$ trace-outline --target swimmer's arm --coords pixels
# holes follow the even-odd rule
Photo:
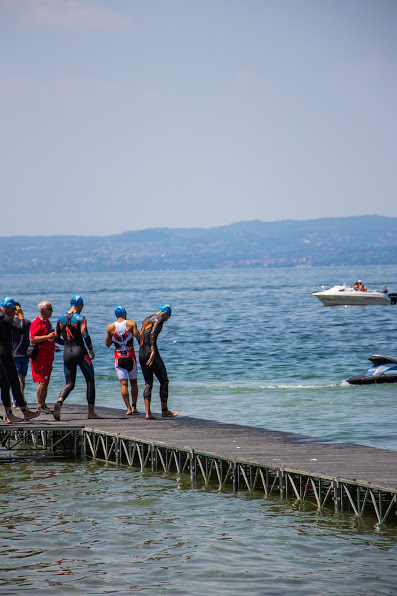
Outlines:
[[[90,354],[90,356],[92,360],[95,358],[95,354],[93,350],[92,341],[88,332],[86,319],[84,316],[83,321],[81,327],[81,334],[87,348]]]
[[[138,342],[139,344],[141,341],[141,336],[139,332],[135,321],[131,320],[127,322],[127,327],[129,331],[133,334],[135,338]]]
[[[61,334],[61,331],[59,322],[58,320],[56,327],[55,334],[54,338],[56,343],[60,345],[64,345],[64,340]]]
[[[93,350],[92,341],[88,333],[88,331],[86,335],[84,338],[85,343],[92,359],[96,358],[95,357],[95,354]]]
[[[155,346],[152,345],[151,348],[151,353],[149,358],[146,364],[148,365],[146,366],[151,366],[154,360],[156,352],[155,350]]]
[[[153,324],[150,336],[150,340],[151,346],[157,349],[157,338],[159,334],[161,331],[163,325],[163,321],[157,320],[153,323]]]
[[[157,338],[162,328],[163,322],[161,321],[156,320],[153,325],[150,336],[151,348],[151,353],[148,361],[147,362],[147,366],[151,366],[154,360],[156,354],[157,348]]]
[[[80,318],[80,332],[86,347],[90,354],[91,358],[92,361],[95,357],[95,353],[93,349],[92,344],[91,338],[89,335],[87,327],[87,319],[84,317],[82,317],[82,321]]]
[[[110,324],[107,328],[106,338],[105,342],[107,347],[111,347],[111,346],[113,342],[112,338],[114,331],[114,324]]]
[[[92,341],[88,332],[86,319],[84,316],[81,326],[81,335],[85,343],[88,350],[91,351],[92,349]]]
[[[86,335],[84,338],[85,343],[89,352],[90,356],[92,360],[95,358],[95,355],[92,344],[92,341],[88,333],[88,331]]]

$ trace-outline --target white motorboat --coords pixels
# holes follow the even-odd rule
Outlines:
[[[366,305],[386,305],[394,303],[394,298],[395,294],[391,295],[388,294],[387,290],[379,291],[372,290],[362,291],[356,290],[352,287],[347,285],[335,285],[334,287],[311,293],[315,296],[322,302],[324,306],[353,305],[361,306]]]

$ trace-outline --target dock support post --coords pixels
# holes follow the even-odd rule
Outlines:
[[[117,466],[120,464],[120,441],[119,436],[118,434],[115,438],[114,451],[115,449],[115,462]]]
[[[239,489],[239,473],[238,466],[234,461],[233,464],[233,489],[236,493]]]
[[[82,453],[85,460],[87,456],[86,443],[86,433],[85,433],[81,430],[80,432],[82,436]]]
[[[334,508],[335,512],[338,513],[341,509],[341,490],[338,482],[336,481],[332,481]]]
[[[279,484],[280,498],[285,498],[285,482],[284,473],[282,470],[278,470],[277,472],[277,476]]]
[[[194,450],[191,450],[193,451],[189,454],[190,464],[190,473],[191,481],[194,481],[196,478],[197,473],[196,466],[196,459]]]

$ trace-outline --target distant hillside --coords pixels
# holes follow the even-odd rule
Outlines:
[[[268,222],[254,221],[237,223],[225,226],[207,229],[196,228],[182,229],[160,228],[126,232],[121,234],[103,237],[95,236],[66,236],[34,237],[26,236],[0,237],[0,272],[98,271],[174,269],[205,269],[224,268],[314,266],[340,265],[397,264],[397,218],[374,216],[359,216],[342,218],[325,218],[316,220]]]

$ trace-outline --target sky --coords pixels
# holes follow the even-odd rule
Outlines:
[[[245,220],[271,221],[375,214],[397,217],[397,0],[0,0],[0,99],[1,121],[0,148],[0,236],[27,235],[105,235],[156,227],[214,227]]]

